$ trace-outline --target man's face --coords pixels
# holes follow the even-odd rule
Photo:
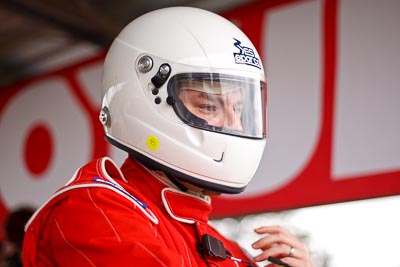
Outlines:
[[[226,92],[217,92],[216,88],[212,88],[211,92],[203,92],[188,88],[180,91],[178,96],[190,112],[196,116],[206,121],[209,125],[222,128],[241,131],[242,129],[241,117],[242,113],[242,95],[240,90],[230,90]]]
[[[179,100],[174,102],[173,109],[180,120],[189,126],[212,132],[242,137],[259,138],[265,138],[265,109],[264,100],[266,100],[266,94],[264,83],[256,79],[246,77],[222,74],[218,75],[211,75],[199,73],[188,74],[183,73],[178,75],[168,83],[168,94],[174,99]]]

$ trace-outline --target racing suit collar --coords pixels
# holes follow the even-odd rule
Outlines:
[[[162,209],[164,208],[171,217],[176,220],[184,223],[188,223],[192,224],[196,222],[200,222],[207,223],[209,215],[211,211],[211,198],[207,195],[196,193],[191,191],[185,192],[181,191],[172,183],[168,182],[168,179],[161,179],[165,176],[161,174],[163,173],[151,171],[134,159],[128,157],[122,166],[121,169],[130,185],[134,187],[144,195],[151,199],[153,204],[158,206]]]
[[[211,211],[211,201],[209,196],[201,197],[187,193],[181,191],[173,188],[165,188],[161,191],[162,201],[164,206],[170,216],[174,219],[181,222],[186,223],[193,224],[197,222],[207,223],[209,215]]]

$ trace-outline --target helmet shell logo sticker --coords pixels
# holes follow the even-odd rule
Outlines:
[[[256,67],[260,69],[261,69],[261,64],[260,60],[256,57],[253,49],[245,46],[242,46],[240,41],[234,38],[235,42],[234,41],[234,46],[239,49],[239,53],[233,53],[235,59],[235,63],[238,64],[244,64]]]
[[[146,141],[147,147],[151,150],[155,151],[158,150],[160,144],[158,138],[155,136],[148,136]]]

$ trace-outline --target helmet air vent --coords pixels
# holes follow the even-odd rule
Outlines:
[[[151,81],[156,88],[160,88],[167,80],[171,72],[171,68],[169,64],[165,63],[161,65],[157,73],[151,80]]]

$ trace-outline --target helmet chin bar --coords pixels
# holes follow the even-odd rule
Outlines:
[[[246,186],[238,188],[234,187],[231,187],[201,180],[183,173],[177,171],[173,169],[161,164],[130,148],[118,142],[105,134],[105,140],[116,147],[125,151],[131,156],[133,157],[148,168],[152,170],[157,170],[162,171],[166,173],[168,177],[172,175],[174,177],[180,180],[188,182],[196,186],[204,189],[210,191],[219,193],[232,194],[237,194],[243,192]]]

